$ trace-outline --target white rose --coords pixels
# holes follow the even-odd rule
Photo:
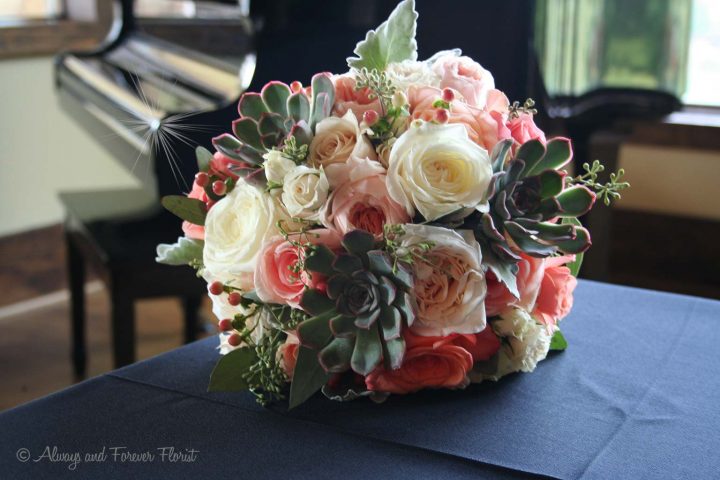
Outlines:
[[[295,167],[295,163],[287,157],[283,156],[281,152],[277,150],[272,150],[262,156],[266,160],[264,164],[266,178],[270,182],[277,184],[282,184],[285,175]]]
[[[401,245],[408,249],[418,248],[418,244],[432,242],[433,246],[429,251],[417,250],[420,257],[413,262],[415,281],[413,292],[418,303],[418,316],[411,329],[416,333],[425,336],[446,336],[454,333],[463,334],[472,334],[481,332],[486,326],[486,318],[484,304],[487,288],[481,264],[481,250],[471,231],[454,231],[446,228],[412,224],[403,225],[404,233],[400,239]]]
[[[395,142],[390,153],[387,183],[390,196],[397,202],[405,207],[409,215],[413,217],[416,208],[428,222],[437,219],[463,207],[474,207],[482,210],[487,207],[486,193],[492,176],[491,162],[487,151],[470,140],[464,126],[459,124],[442,124],[421,123],[415,124]]]
[[[440,83],[440,76],[434,72],[427,62],[422,62],[410,60],[406,60],[396,63],[390,63],[386,69],[386,74],[395,86],[399,89],[405,91],[412,85],[439,87]]]
[[[322,166],[326,168],[331,165],[338,164],[343,164],[352,156],[364,158],[376,159],[376,153],[370,141],[361,131],[357,119],[351,110],[342,117],[328,117],[317,123],[315,135],[309,147],[308,156],[308,163],[313,166],[318,167]]]
[[[500,314],[500,320],[492,322],[493,329],[498,335],[506,340],[499,353],[498,364],[498,371],[492,378],[497,379],[509,373],[518,371],[527,372],[533,372],[538,362],[546,358],[553,333],[546,325],[539,324],[525,309],[511,307]]]
[[[329,189],[329,185],[328,180],[322,168],[318,169],[302,165],[296,167],[286,174],[283,180],[283,185],[282,200],[289,214],[293,217],[298,217],[317,221],[319,217],[319,210],[327,200]]]
[[[233,190],[210,209],[205,220],[205,242],[203,251],[204,277],[245,289],[253,289],[252,278],[258,254],[264,242],[271,237],[280,234],[275,224],[280,220],[289,220],[288,216],[278,201],[267,193],[239,179]]]

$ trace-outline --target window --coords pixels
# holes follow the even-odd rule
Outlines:
[[[714,87],[720,83],[720,2],[712,0],[541,0],[537,3],[536,32],[536,48],[548,92],[554,96],[575,96],[599,87],[630,87],[662,90],[674,93],[687,104],[720,106],[720,90]]]
[[[0,3],[0,21],[32,20],[37,19],[52,19],[59,18],[63,13],[63,0],[2,0]]]

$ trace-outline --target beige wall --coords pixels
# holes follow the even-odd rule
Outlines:
[[[64,215],[56,193],[63,190],[135,187],[139,182],[117,163],[80,127],[60,110],[54,93],[52,57],[0,61],[0,236],[59,222]]]

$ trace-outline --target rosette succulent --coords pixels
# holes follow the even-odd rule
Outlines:
[[[373,235],[358,229],[345,235],[342,244],[345,251],[337,254],[322,245],[310,253],[305,262],[305,269],[328,276],[326,291],[311,289],[305,292],[301,301],[302,308],[313,316],[298,326],[298,336],[302,345],[317,351],[318,361],[327,373],[341,373],[350,370],[364,376],[373,371],[383,360],[387,369],[397,369],[401,365],[405,350],[405,343],[401,335],[403,327],[412,325],[415,315],[412,301],[408,291],[413,286],[413,279],[409,269],[402,262],[395,265],[388,253],[377,248]]]
[[[335,89],[329,74],[321,72],[313,77],[311,83],[311,98],[302,87],[294,89],[284,83],[276,81],[266,84],[260,93],[249,92],[242,95],[238,107],[240,117],[232,123],[233,134],[224,134],[214,138],[213,143],[217,150],[230,158],[248,163],[248,167],[233,170],[239,175],[264,184],[265,180],[261,167],[263,163],[263,154],[275,148],[281,148],[288,138],[293,137],[297,146],[309,145],[313,137],[316,124],[330,115],[335,97]]]

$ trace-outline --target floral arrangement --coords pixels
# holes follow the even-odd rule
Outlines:
[[[287,398],[292,409],[320,390],[332,400],[350,400],[364,395],[376,400],[429,388],[463,388],[472,382],[498,379],[512,372],[532,372],[550,350],[563,350],[567,344],[557,324],[570,312],[582,254],[591,244],[589,232],[576,219],[589,211],[599,195],[606,204],[620,195],[622,170],[606,184],[597,182],[601,164],[585,165],[586,173],[572,177],[564,169],[572,159],[571,143],[565,138],[547,139],[534,122],[533,101],[511,103],[494,85],[492,74],[457,50],[441,52],[424,61],[417,61],[416,16],[413,0],[403,0],[387,20],[357,45],[346,74],[315,74],[310,84],[270,82],[260,92],[243,94],[231,132],[212,139],[216,152],[197,148],[199,170],[190,195],[164,197],[163,205],[186,221],[177,244],[157,246],[159,263],[192,265],[207,282],[220,330],[220,359],[211,377],[210,391],[252,391],[261,403]]]

